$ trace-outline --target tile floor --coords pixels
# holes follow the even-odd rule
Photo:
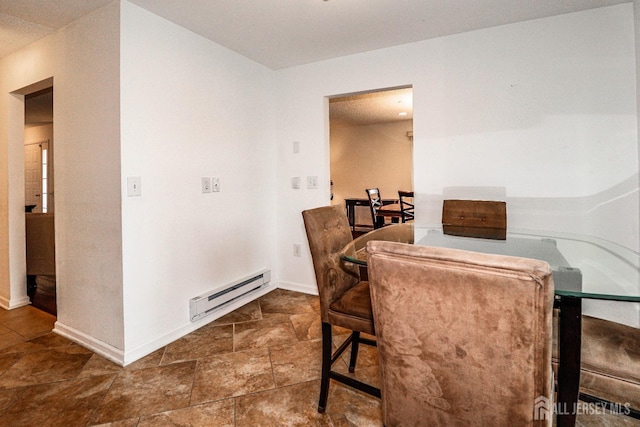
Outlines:
[[[176,341],[127,367],[123,368],[51,332],[55,317],[31,307],[7,311],[0,309],[0,426],[133,426],[382,426],[379,400],[336,383],[331,384],[327,414],[317,414],[320,368],[320,331],[318,297],[282,290],[276,290]],[[378,384],[377,356],[374,349],[362,345],[355,376],[373,384]],[[640,426],[640,422],[627,417],[605,417],[593,415],[579,417],[579,425],[587,426],[616,425]],[[346,364],[342,361],[338,369],[348,375]]]

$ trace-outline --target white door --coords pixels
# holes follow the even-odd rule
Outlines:
[[[54,209],[53,172],[53,164],[52,145],[49,140],[41,142],[41,157],[42,201],[43,211],[46,212],[53,213]]]
[[[31,212],[53,212],[53,189],[52,156],[50,143],[49,139],[38,142],[25,144],[25,206],[36,205]]]
[[[36,205],[31,212],[43,212],[42,195],[42,153],[41,142],[26,144],[25,147],[25,206]]]

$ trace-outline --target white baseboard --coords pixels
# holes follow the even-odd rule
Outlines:
[[[1,307],[7,310],[11,310],[17,308],[31,304],[30,303],[30,297],[26,296],[10,300],[0,295],[0,307]]]
[[[314,295],[318,294],[316,286],[312,286],[283,282],[277,283],[271,282],[265,286],[213,312],[209,315],[197,321],[188,323],[162,336],[152,340],[131,350],[125,352],[121,350],[67,326],[58,321],[54,326],[54,332],[79,344],[93,351],[103,357],[121,366],[126,366],[181,338],[215,320],[278,288]]]
[[[124,354],[122,350],[114,347],[97,339],[65,325],[59,321],[55,322],[53,332],[54,332],[68,339],[77,343],[103,357],[121,366],[124,366]]]
[[[318,290],[315,284],[311,285],[303,284],[288,282],[278,282],[278,288],[292,291],[304,293],[312,295],[318,295]]]
[[[273,281],[264,286],[238,299],[225,306],[213,311],[208,315],[194,322],[190,322],[166,334],[125,353],[124,356],[124,366],[136,361],[173,342],[227,314],[268,293],[274,290],[278,287]]]

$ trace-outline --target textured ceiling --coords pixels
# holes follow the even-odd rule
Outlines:
[[[0,57],[10,54],[44,37],[73,22],[95,10],[112,2],[114,0],[0,0]]]
[[[365,125],[387,123],[397,121],[413,119],[412,88],[403,88],[401,89],[393,89],[382,91],[364,93],[332,98],[329,102],[329,109],[331,125]],[[400,115],[400,113],[406,113],[406,115]]]

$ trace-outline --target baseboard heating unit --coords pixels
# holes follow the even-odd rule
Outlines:
[[[244,296],[266,285],[270,282],[270,270],[263,270],[253,275],[245,277],[220,287],[212,291],[190,299],[190,318],[192,322],[200,319]]]

